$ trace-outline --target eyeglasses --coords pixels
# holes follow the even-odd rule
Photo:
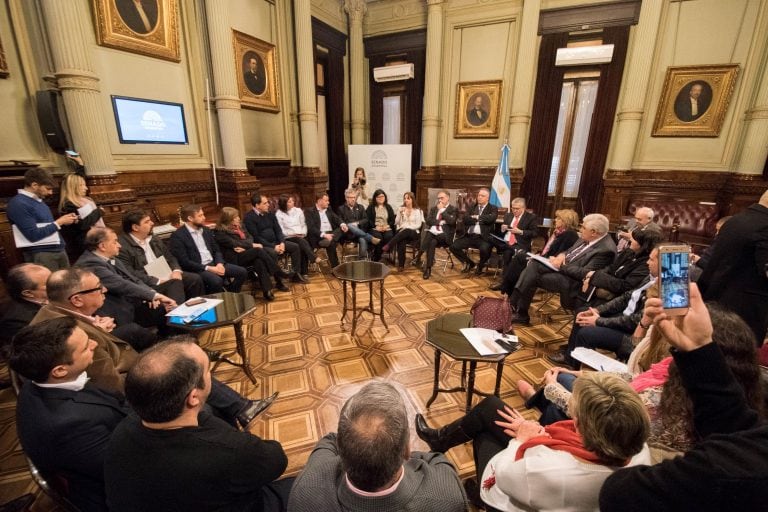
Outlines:
[[[78,291],[72,294],[68,297],[68,300],[71,300],[72,297],[79,295],[92,293],[98,291],[102,293],[104,292],[104,288],[102,284],[100,283],[99,282],[98,286],[93,288],[84,290]]]

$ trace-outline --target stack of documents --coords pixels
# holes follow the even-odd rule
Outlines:
[[[503,335],[496,330],[481,328],[463,328],[459,330],[481,356],[502,354],[511,352],[517,350],[519,341],[517,336],[513,335]],[[508,345],[514,348],[507,350],[495,341],[500,339]]]
[[[626,364],[611,358],[594,350],[583,347],[576,347],[571,353],[571,357],[597,370],[613,372],[628,372],[628,368]]]

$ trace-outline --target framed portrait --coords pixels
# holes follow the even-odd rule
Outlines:
[[[92,0],[97,34],[97,41],[99,45],[172,61],[180,62],[178,23],[178,0]]]
[[[235,65],[240,101],[243,107],[272,112],[280,112],[276,46],[233,29],[233,37]]]
[[[499,129],[499,115],[501,100],[501,80],[493,80],[489,81],[461,82],[457,84],[456,106],[455,107],[456,114],[454,138],[493,138],[498,137]]]
[[[706,66],[668,67],[659,105],[657,111],[652,136],[660,137],[667,136],[692,137],[715,137],[719,135],[739,70],[738,65],[710,65]]]
[[[9,71],[7,62],[1,40],[0,41],[0,78],[5,78],[9,76]]]

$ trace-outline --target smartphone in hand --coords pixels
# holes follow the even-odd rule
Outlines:
[[[664,310],[667,314],[676,316],[685,315],[690,307],[689,281],[690,247],[682,244],[664,244],[659,247],[660,277],[660,294]]]

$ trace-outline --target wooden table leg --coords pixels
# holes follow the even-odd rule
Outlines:
[[[343,287],[343,315],[341,321],[341,326],[343,326],[345,321],[348,309],[347,308],[347,281],[342,281]]]
[[[476,369],[477,361],[470,361],[468,380],[466,390],[466,402],[465,413],[469,415],[472,405],[472,398],[474,390],[475,373]]]
[[[436,398],[438,394],[439,384],[439,373],[441,354],[440,350],[435,349],[434,379],[433,384],[433,392],[430,398],[425,405],[428,410],[429,408]]]
[[[351,289],[352,311],[352,325],[351,336],[355,334],[357,319],[357,312],[356,305],[357,307],[356,294],[356,287],[357,283],[353,280],[351,283]]]
[[[495,386],[494,393],[495,396],[499,397],[501,380],[503,371],[504,363],[503,359],[497,363],[497,370]]]
[[[236,350],[242,361],[241,367],[246,376],[250,379],[252,383],[256,384],[256,379],[252,372],[246,348],[242,327],[242,322],[235,322],[233,325],[236,338]]]
[[[380,282],[380,311],[379,315],[381,320],[387,331],[389,331],[388,326],[384,318],[384,310],[383,306],[384,302],[384,282],[382,279]]]

